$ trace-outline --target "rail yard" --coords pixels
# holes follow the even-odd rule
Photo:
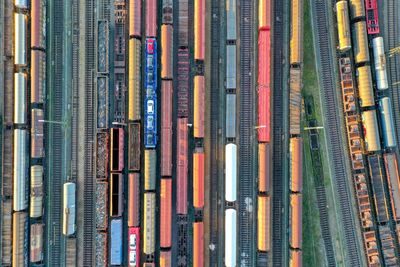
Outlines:
[[[400,266],[400,243],[399,104],[399,71],[400,40],[397,17],[400,12],[400,2],[371,0],[338,0],[316,1],[294,0],[70,0],[5,0],[0,3],[0,85],[0,162],[0,266],[141,266],[145,267],[206,266],[318,266],[313,249],[321,251],[323,266]],[[304,48],[306,31],[312,36],[316,62],[308,62],[310,51]],[[316,68],[317,88],[304,88],[310,73],[309,64]],[[309,192],[315,192],[316,214],[309,214]],[[309,224],[313,219],[318,221],[318,234]],[[304,25],[305,14],[311,18],[311,29]]]

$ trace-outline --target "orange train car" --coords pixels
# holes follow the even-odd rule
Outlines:
[[[145,26],[146,30],[146,37],[157,37],[157,1],[155,0],[147,0],[146,2],[145,0],[146,6],[146,22]]]
[[[171,251],[161,251],[160,253],[160,257],[159,266],[162,267],[172,267],[172,255]]]
[[[177,214],[187,214],[187,190],[188,168],[188,124],[188,118],[178,118],[177,135],[177,182],[176,189],[177,187],[176,210]]]
[[[142,20],[141,13],[141,4],[142,0],[133,0],[129,1],[129,36],[132,37],[141,37],[141,18]]]
[[[270,30],[260,30],[259,34],[258,47],[259,51],[258,56],[258,127],[258,142],[270,142],[270,80]]]
[[[31,3],[31,47],[34,48],[40,48],[44,49],[45,48],[46,24],[46,15],[45,17],[46,11],[46,2],[42,0],[32,0]]]
[[[271,26],[271,0],[259,0],[259,17],[258,15],[259,21],[259,30],[261,30],[265,29],[269,30]]]
[[[290,239],[289,237],[291,247],[297,249],[301,249],[302,245],[302,195],[298,194],[291,194],[290,199]]]
[[[257,247],[259,251],[264,251],[266,252],[270,250],[270,244],[271,236],[270,231],[271,217],[270,213],[271,209],[270,204],[270,197],[268,196],[258,196],[258,200],[257,221],[258,219],[257,230],[258,233],[257,238]]]
[[[301,193],[302,191],[302,160],[303,162],[302,153],[302,138],[291,138],[290,141],[290,189],[292,192],[296,192]]]
[[[140,222],[140,174],[138,173],[129,173],[128,180],[128,227],[135,227],[139,226]]]
[[[289,266],[292,267],[301,267],[302,265],[302,252],[299,250],[291,250],[290,253],[290,259]]]
[[[203,222],[194,222],[193,225],[193,267],[200,267],[204,266],[204,227]]]
[[[206,15],[205,8],[205,0],[195,0],[194,3],[194,28],[195,26],[194,33],[194,59],[197,60],[204,60],[205,48],[205,13]]]
[[[204,114],[205,108],[204,110],[205,104],[205,85],[204,76],[195,76],[194,79],[194,121],[193,125],[194,131],[194,137],[197,138],[204,138]]]
[[[171,247],[172,231],[172,179],[161,179],[160,200],[160,214],[161,212],[160,221],[160,248],[167,248]]]
[[[259,143],[258,146],[258,153],[259,175],[259,192],[261,192],[265,193],[269,192],[270,186],[269,184],[270,180],[270,147],[269,143]]]
[[[161,28],[161,52],[162,50],[161,57],[161,78],[164,79],[172,79],[173,75],[173,26],[171,25],[162,25]]]
[[[168,177],[172,176],[172,105],[173,83],[171,80],[163,80],[161,86],[162,84],[161,90],[162,97],[161,128],[161,166],[160,171],[162,177]]]
[[[193,206],[197,209],[202,209],[204,206],[204,152],[202,151],[196,151],[193,155]]]
[[[44,99],[45,90],[46,84],[46,56],[44,52],[39,50],[31,50],[31,103],[43,103]]]

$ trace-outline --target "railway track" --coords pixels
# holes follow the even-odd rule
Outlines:
[[[253,69],[253,39],[252,35],[253,31],[253,1],[247,0],[240,1],[240,84],[239,97],[240,101],[239,124],[239,178],[239,219],[239,261],[242,266],[253,266],[255,252],[254,239],[253,217],[252,213],[248,211],[248,207],[254,203],[254,184],[253,161],[252,144],[254,128],[253,118],[254,106],[253,92],[254,87],[252,82],[253,78],[251,74]]]
[[[336,89],[336,85],[334,82],[334,70],[332,69],[333,57],[329,40],[330,40],[328,25],[328,8],[330,8],[325,1],[312,1],[314,12],[314,23],[317,33],[316,38],[319,49],[320,67],[320,72],[322,84],[322,100],[325,110],[325,126],[327,130],[327,139],[331,154],[331,164],[333,177],[333,181],[340,205],[340,216],[342,221],[344,237],[346,245],[347,257],[347,262],[352,266],[361,266],[361,258],[360,251],[357,244],[357,237],[354,230],[356,226],[353,215],[347,175],[345,170],[346,166],[343,156],[345,154],[343,145],[344,141],[341,137],[342,131],[339,119],[337,115],[341,111],[337,109],[338,105],[335,97]]]

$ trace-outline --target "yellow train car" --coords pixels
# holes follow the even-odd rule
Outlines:
[[[258,196],[258,203],[257,218],[258,222],[257,227],[257,247],[259,251],[264,251],[266,252],[270,250],[270,242],[271,238],[270,229],[271,218],[270,213],[270,197],[268,196]]]
[[[141,44],[140,40],[136,39],[129,39],[129,63],[128,86],[128,118],[130,121],[141,120]]]
[[[372,78],[371,73],[370,66],[365,66],[357,68],[357,77],[358,91],[360,102],[361,107],[375,106],[373,87],[372,84]]]
[[[346,51],[350,49],[351,47],[351,40],[350,25],[347,1],[340,1],[336,3],[336,8],[337,24],[338,30],[339,50],[342,51]]]
[[[352,32],[353,40],[353,47],[354,59],[356,63],[368,62],[370,60],[368,47],[368,43],[366,27],[366,22],[364,21],[360,21],[353,24]]]
[[[303,52],[302,54],[303,48],[303,0],[291,0],[291,26],[290,49],[290,64],[302,64],[303,60]]]
[[[153,254],[155,251],[155,220],[156,220],[155,216],[156,198],[155,194],[156,193],[148,192],[144,194],[144,214],[143,219],[144,217],[143,230],[143,253],[149,255]]]
[[[145,150],[144,159],[145,163],[144,164],[144,180],[145,178],[144,189],[147,190],[155,190],[156,182],[156,151],[154,150]]]
[[[360,17],[364,17],[365,15],[365,10],[364,1],[366,0],[350,0],[350,5],[351,19],[359,18]]]
[[[364,130],[364,136],[365,146],[366,152],[370,152],[377,151],[381,149],[379,132],[378,128],[376,112],[375,110],[370,110],[362,112],[362,119]]]

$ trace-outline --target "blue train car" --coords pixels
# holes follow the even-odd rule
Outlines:
[[[145,115],[144,120],[144,142],[145,148],[155,148],[157,144],[157,42],[155,38],[146,38],[145,57],[145,86],[146,94],[145,92],[144,111]]]
[[[383,98],[379,100],[379,106],[381,122],[382,131],[383,135],[383,139],[385,148],[394,147],[396,146],[396,137],[394,128],[393,117],[391,102],[389,97],[383,97]]]

